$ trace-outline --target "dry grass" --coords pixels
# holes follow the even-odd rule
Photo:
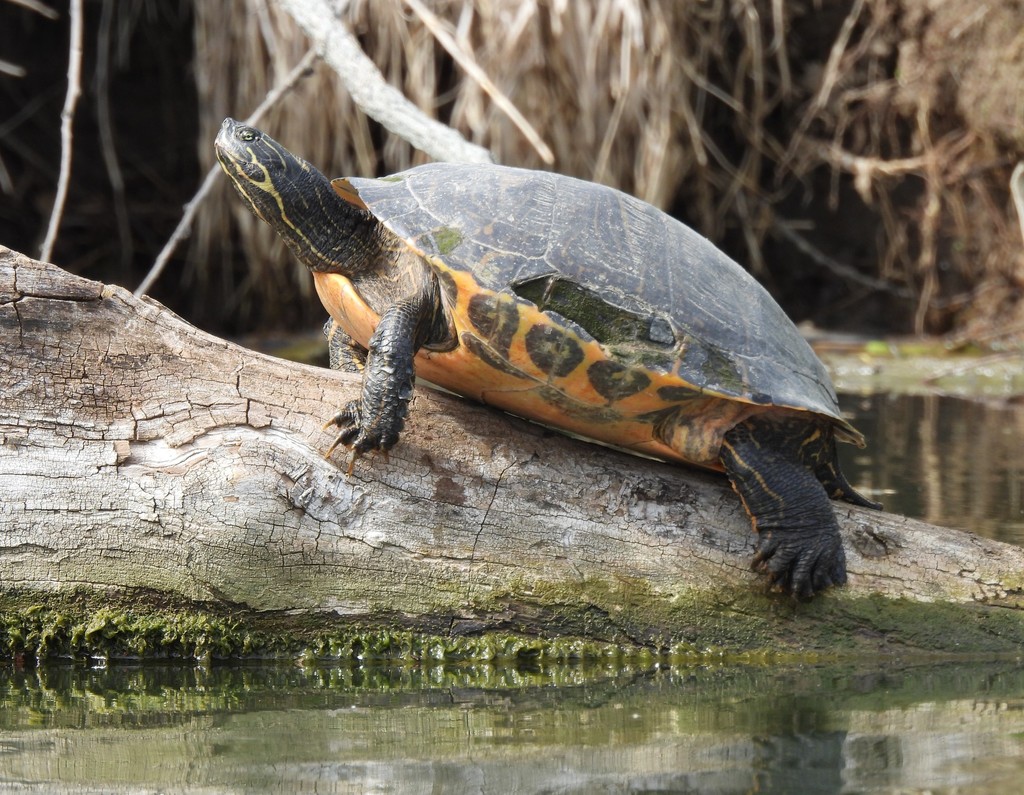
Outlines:
[[[1024,155],[1024,141],[1006,132],[1021,121],[1024,44],[1013,44],[1024,13],[990,3],[971,17],[940,7],[925,18],[925,0],[851,0],[842,4],[786,0],[436,0],[427,4],[454,40],[523,114],[554,153],[554,169],[620,187],[659,206],[675,208],[712,240],[740,230],[752,268],[765,273],[782,267],[764,256],[767,237],[796,228],[776,215],[779,198],[814,190],[824,172],[831,174],[830,204],[841,214],[852,196],[879,219],[873,258],[855,263],[868,283],[894,296],[907,311],[906,328],[940,331],[958,320],[972,328],[972,305],[987,296],[1012,313],[1024,302],[1024,260],[1006,185],[1016,156]],[[475,79],[467,79],[415,13],[399,0],[350,0],[344,16],[382,72],[422,109],[451,124],[509,165],[545,167],[538,151]],[[196,3],[197,76],[202,110],[200,152],[204,165],[212,162],[212,139],[224,114],[244,116],[305,52],[307,44],[293,24],[265,0]],[[332,74],[322,66],[263,123],[273,135],[333,175],[395,172],[421,161],[406,143],[380,130],[356,110]],[[296,277],[280,247],[226,191],[197,228],[198,259],[215,262],[209,252],[222,251],[229,217],[252,270],[234,294],[238,305],[257,312],[309,283]],[[1000,96],[966,84],[951,93],[949,77],[956,53],[969,55],[988,82],[1006,78],[1000,117],[972,118],[958,101],[970,89],[982,105]],[[821,266],[845,258],[819,236],[815,238]],[[997,33],[992,65],[980,64],[977,47]],[[803,217],[817,224],[827,208],[818,200]],[[230,278],[214,267],[196,279]]]

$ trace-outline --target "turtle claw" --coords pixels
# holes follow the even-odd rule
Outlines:
[[[353,401],[342,408],[323,425],[322,429],[326,430],[333,426],[337,427],[339,431],[334,440],[324,454],[324,459],[330,459],[335,450],[342,445],[350,448],[345,471],[347,476],[352,476],[356,460],[363,451],[356,445],[352,443],[360,431],[360,413],[358,403]]]
[[[359,401],[351,401],[343,407],[322,426],[323,431],[335,426],[338,430],[336,437],[323,456],[328,459],[340,445],[350,449],[346,470],[348,475],[352,474],[356,459],[368,451],[378,450],[386,455],[387,449],[397,441],[397,433],[394,439],[390,439],[366,427]]]
[[[751,568],[768,576],[771,590],[791,594],[795,597],[809,597],[832,586],[846,584],[845,552],[838,534],[827,533],[815,539],[815,543],[807,545],[807,539],[799,536],[787,539],[785,533],[764,532],[759,538],[756,552],[751,563]]]
[[[326,430],[333,426],[337,427],[340,431],[324,455],[328,459],[339,445],[349,446],[360,432],[361,418],[358,402],[352,401],[343,407],[322,426],[322,430]],[[357,455],[360,451],[353,446],[353,453]],[[348,471],[354,462],[353,458]]]
[[[345,469],[346,476],[350,476],[353,474],[356,461],[361,457],[362,453],[353,447],[348,453]],[[325,454],[324,457],[329,459],[334,449],[340,444],[337,439]],[[380,452],[386,461],[388,457],[387,451],[381,450]]]

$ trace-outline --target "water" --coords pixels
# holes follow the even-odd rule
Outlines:
[[[647,670],[598,667],[496,668],[491,666],[302,668],[295,666],[85,668],[62,666],[21,669],[0,660],[0,793],[460,793],[979,793],[1019,793],[1024,774],[1024,650],[1020,659],[929,661],[888,657],[827,665],[658,667]],[[980,403],[932,397],[895,399],[878,396],[843,399],[871,443],[865,452],[844,445],[845,467],[852,481],[895,511],[1023,544],[1024,405],[1009,403]]]
[[[94,670],[64,667],[9,673],[0,690],[0,792],[95,793],[623,793],[630,792],[769,793],[940,792],[1017,793],[1024,770],[1024,672],[1017,661],[903,666],[893,660],[855,665],[778,668],[713,666],[644,671],[561,669],[540,670],[444,669],[153,668]]]
[[[901,396],[878,394],[860,398],[845,395],[841,400],[855,425],[867,435],[868,447],[861,451],[849,445],[840,445],[844,473],[867,494],[884,503],[886,510],[941,525],[963,529],[1006,542],[1024,545],[1024,400],[969,400],[935,395]]]

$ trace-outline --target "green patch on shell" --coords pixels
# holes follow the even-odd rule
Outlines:
[[[608,302],[597,292],[565,278],[546,276],[512,285],[512,289],[518,296],[535,304],[539,310],[556,313],[574,323],[599,342],[610,346],[638,343],[645,347],[660,348],[659,355],[665,357],[670,355],[669,350],[674,341],[670,324],[662,318],[634,313]]]
[[[750,390],[748,376],[737,366],[737,362],[728,353],[710,345],[693,341],[685,347],[682,359],[679,364],[678,375],[684,382],[708,385],[714,391],[729,395],[747,395]]]
[[[442,256],[450,255],[462,242],[463,237],[462,233],[457,229],[452,227],[443,227],[433,231],[431,235],[435,244],[437,252]]]

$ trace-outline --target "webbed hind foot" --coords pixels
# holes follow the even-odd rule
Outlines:
[[[841,474],[835,456],[835,442],[829,421],[798,416],[764,414],[749,418],[725,434],[720,459],[753,524],[758,536],[752,568],[767,574],[773,587],[802,597],[847,582],[846,561],[838,526],[830,499],[830,494],[868,507],[876,505],[856,493]]]

